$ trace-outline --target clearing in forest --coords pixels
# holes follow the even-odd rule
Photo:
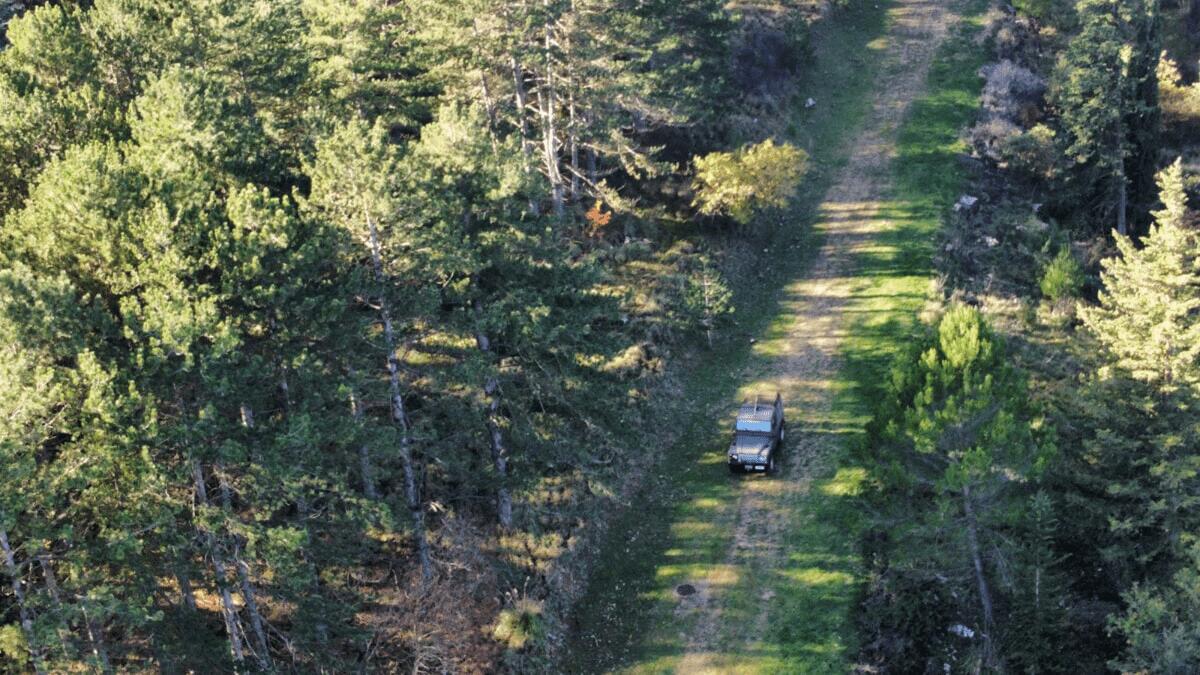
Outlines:
[[[730,354],[694,374],[687,385],[700,409],[638,502],[615,524],[587,597],[581,603],[567,664],[569,672],[846,672],[854,648],[849,613],[858,581],[855,494],[864,472],[845,465],[846,450],[865,422],[860,361],[871,361],[874,370],[922,303],[928,283],[929,244],[939,211],[920,201],[947,186],[915,187],[894,164],[903,136],[916,168],[931,160],[950,166],[928,180],[955,180],[957,111],[973,108],[973,94],[957,89],[937,93],[938,100],[922,101],[933,124],[919,129],[903,128],[912,103],[925,97],[929,68],[963,3],[944,0],[895,0],[874,13],[864,8],[837,14],[814,28],[815,61],[801,94],[813,93],[824,109],[811,118],[798,111],[797,141],[812,151],[817,173],[796,212],[811,214],[813,234],[793,249],[796,263],[774,272],[787,277],[778,296],[758,303],[767,317],[749,354]],[[778,476],[727,476],[724,467],[728,422],[740,399],[777,390],[785,396],[789,431]]]

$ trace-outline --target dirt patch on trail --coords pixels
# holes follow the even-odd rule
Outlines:
[[[847,324],[846,305],[854,290],[856,258],[870,249],[889,226],[881,214],[890,189],[889,165],[895,154],[897,132],[911,103],[923,93],[933,54],[958,16],[945,0],[896,0],[878,58],[882,61],[876,93],[862,131],[852,142],[851,154],[823,200],[816,229],[823,235],[823,243],[807,275],[786,286],[783,308],[794,317],[785,334],[772,340],[772,350],[781,355],[774,360],[771,375],[755,385],[766,392],[772,385],[782,392],[788,404],[789,428],[798,431],[829,416],[836,393],[830,385],[840,371],[839,344]],[[749,478],[741,483],[732,545],[719,569],[728,574],[770,571],[782,565],[783,538],[789,522],[778,513],[804,508],[803,500],[813,480],[826,474],[838,441],[828,434],[794,433],[787,437],[784,465],[776,479]],[[766,587],[758,594],[758,610],[752,625],[723,620],[722,611],[730,585],[692,579],[699,593],[681,599],[675,615],[695,615],[686,637],[686,652],[676,671],[682,673],[717,672],[747,636],[764,635],[774,591]]]

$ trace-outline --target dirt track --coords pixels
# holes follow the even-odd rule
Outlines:
[[[741,483],[733,541],[723,563],[712,574],[737,576],[773,570],[781,564],[786,520],[775,516],[787,510],[805,508],[803,499],[815,478],[828,472],[835,441],[829,434],[804,434],[804,427],[828,416],[836,393],[830,386],[840,369],[839,346],[847,321],[845,308],[854,288],[857,256],[872,249],[879,233],[889,227],[881,212],[891,190],[889,165],[896,148],[896,133],[911,103],[924,91],[927,72],[937,47],[957,17],[943,0],[896,0],[880,56],[883,62],[870,111],[848,159],[823,200],[816,229],[822,234],[822,246],[806,276],[787,285],[782,306],[793,318],[785,334],[759,346],[778,355],[770,377],[747,386],[747,392],[781,390],[788,403],[789,435],[786,461],[777,478],[748,477]],[[686,627],[686,651],[675,672],[685,673],[730,672],[731,645],[747,645],[744,636],[762,635],[768,623],[772,592],[766,585],[761,590],[754,625],[724,620],[725,593],[733,587],[711,576],[694,582],[698,593],[680,599],[675,616]]]

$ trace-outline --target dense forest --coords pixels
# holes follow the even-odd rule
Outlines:
[[[535,0],[29,0],[0,7],[0,672],[555,672],[612,514],[630,505],[641,466],[656,462],[657,398],[674,396],[678,365],[727,341],[746,342],[735,301],[763,277],[756,254],[784,228],[788,205],[814,170],[786,112],[807,105],[794,80],[811,65],[810,24],[881,8],[874,1]],[[854,539],[861,567],[848,668],[861,672],[1200,673],[1200,218],[1192,207],[1200,190],[1200,2],[1177,0],[1016,0],[994,3],[974,43],[989,52],[975,121],[961,132],[964,195],[944,211],[932,261],[938,282],[906,347],[880,380],[869,422],[850,461],[864,468]]]
[[[731,309],[723,276],[695,229],[734,234],[787,199],[804,170],[804,154],[746,119],[774,105],[773,90],[800,62],[803,23],[769,11],[726,9],[716,0],[452,0],[66,0],[4,4],[0,76],[0,450],[0,537],[6,581],[0,599],[0,653],[5,671],[483,671],[542,667],[587,560],[572,554],[623,485],[624,465],[646,451],[629,441],[642,421],[647,390],[673,346],[711,341]]]
[[[963,132],[971,151],[969,188],[948,214],[935,256],[942,298],[926,333],[894,366],[868,433],[862,460],[872,468],[863,545],[867,579],[858,613],[865,662],[888,672],[931,672],[945,665],[972,672],[1194,673],[1200,670],[1200,329],[1200,232],[1197,228],[1195,164],[1200,104],[1196,65],[1200,49],[1200,4],[1163,0],[1018,0],[997,10],[988,32],[992,60],[978,72],[985,81],[976,124]]]

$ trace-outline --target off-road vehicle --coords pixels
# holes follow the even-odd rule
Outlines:
[[[736,473],[747,471],[773,472],[776,468],[778,451],[785,437],[785,424],[783,404],[781,394],[777,393],[772,404],[765,403],[760,396],[756,396],[753,401],[746,400],[740,408],[735,421],[733,437],[728,453],[728,466],[730,471]]]

